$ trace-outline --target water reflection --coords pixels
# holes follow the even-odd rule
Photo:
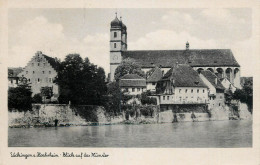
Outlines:
[[[9,129],[9,146],[14,147],[24,146],[29,147],[179,147],[192,147],[252,147],[252,121],[212,121],[210,122],[185,122],[179,123],[136,125],[116,125],[96,126],[74,127],[43,128],[15,128]]]

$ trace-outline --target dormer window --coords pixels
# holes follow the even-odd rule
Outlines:
[[[117,32],[114,32],[114,38],[118,37],[117,36]]]

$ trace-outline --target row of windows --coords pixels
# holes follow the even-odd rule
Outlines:
[[[38,65],[36,66],[47,66],[47,63],[42,63],[43,64],[41,65],[41,63],[35,63]],[[34,63],[30,64],[33,66],[34,66]]]
[[[137,90],[137,92],[140,92],[142,90],[143,93],[143,88],[126,88],[126,91],[129,92],[131,91],[134,92]]]
[[[42,80],[44,79],[36,78],[34,82],[37,83],[35,82],[39,83],[44,81]],[[45,82],[53,82],[53,78],[45,78]],[[28,82],[31,82],[31,79],[28,79]]]
[[[165,97],[167,96],[163,96],[163,100],[166,100],[166,97],[168,101],[170,98],[169,96]],[[197,101],[201,100],[201,98],[197,97]],[[182,101],[182,97],[179,97],[179,100]],[[188,98],[190,97],[186,97],[186,100],[190,99]],[[192,99],[194,99],[193,95],[191,98]],[[202,98],[205,99],[205,97]],[[184,98],[183,97],[183,99],[184,99]]]
[[[32,71],[33,75],[35,72],[36,71]],[[45,71],[42,71],[43,74],[45,74]],[[28,74],[28,71],[26,71],[26,74]],[[51,74],[51,71],[49,71],[49,74]]]
[[[182,89],[179,89],[179,93],[183,92],[182,91]],[[189,92],[188,91],[188,89],[185,89],[185,93]],[[201,92],[199,91],[201,90],[197,89],[197,93]],[[205,90],[203,88],[202,92],[205,93]],[[193,89],[191,89],[191,93],[193,93]]]

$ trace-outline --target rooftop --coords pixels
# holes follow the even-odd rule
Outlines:
[[[238,67],[240,66],[236,60],[235,59],[231,50],[229,49],[190,49],[188,50],[145,50],[127,51],[123,51],[122,54],[123,58],[130,58],[135,59],[137,63],[138,63],[143,67],[153,67],[153,65],[164,67],[172,67],[172,64],[174,64],[178,62],[180,64],[188,64],[193,67],[198,66],[231,66]]]
[[[204,83],[199,76],[199,75],[193,68],[188,65],[182,64],[180,64],[176,66],[171,68],[163,77],[160,81],[171,81],[173,86],[178,87],[207,87]]]
[[[221,82],[215,74],[208,70],[203,71],[205,70],[201,71],[201,74],[207,78],[207,79],[216,89],[225,90],[225,88],[222,84]],[[217,83],[216,85],[216,81],[217,79]]]
[[[147,82],[158,82],[163,76],[161,69],[158,67],[154,67],[156,68],[152,68],[149,72],[148,70],[147,77]]]
[[[125,75],[122,77],[121,78],[119,81],[119,86],[122,87],[146,87],[146,80],[142,77],[136,74],[128,74],[126,75]]]

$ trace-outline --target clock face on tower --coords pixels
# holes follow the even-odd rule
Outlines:
[[[113,58],[113,60],[118,60],[118,56],[116,55],[114,55]]]

